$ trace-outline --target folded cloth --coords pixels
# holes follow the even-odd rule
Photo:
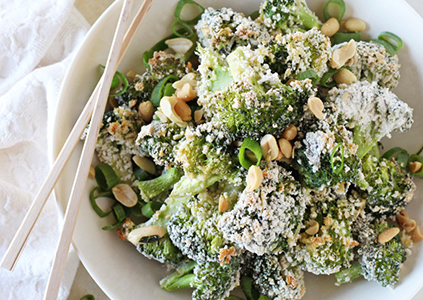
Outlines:
[[[10,1],[0,0],[0,171],[0,259],[4,254],[49,170],[48,138],[52,133],[60,86],[72,58],[86,34],[89,25],[79,12],[74,8],[72,0],[18,0]],[[61,219],[59,216],[54,198],[50,196],[22,254],[13,272],[0,268],[0,299],[42,299],[44,294],[55,251],[57,246]],[[70,254],[59,294],[59,300],[67,298],[79,261],[74,254]]]

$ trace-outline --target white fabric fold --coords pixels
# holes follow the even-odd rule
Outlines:
[[[86,34],[89,25],[74,7],[72,0],[18,0],[12,1],[0,0],[0,76],[0,258],[4,254],[32,201],[49,170],[48,144],[52,135],[60,87],[69,64]],[[0,268],[0,299],[42,299],[46,286],[59,235],[61,222],[54,199],[50,197],[13,272]],[[59,294],[59,300],[67,298],[79,261],[74,253],[70,254]]]

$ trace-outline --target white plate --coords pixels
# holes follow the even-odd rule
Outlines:
[[[161,290],[158,283],[166,274],[166,270],[158,263],[150,261],[139,254],[131,244],[121,241],[114,231],[102,232],[101,227],[113,221],[109,219],[100,219],[89,206],[88,193],[94,186],[94,182],[89,179],[84,196],[75,230],[73,243],[84,265],[99,285],[111,299],[190,299],[190,293],[186,291],[170,293]],[[402,37],[405,45],[400,51],[401,73],[401,81],[399,87],[394,91],[414,108],[415,122],[412,131],[400,135],[394,134],[393,138],[383,144],[388,148],[394,145],[400,145],[412,152],[418,150],[423,142],[421,135],[423,127],[423,106],[420,99],[423,94],[423,59],[421,53],[423,46],[422,34],[423,30],[423,21],[411,7],[402,0],[347,0],[347,16],[353,15],[366,21],[369,28],[367,32],[372,38],[382,31],[391,31]],[[105,63],[122,2],[118,0],[108,9],[92,28],[70,68],[63,84],[55,127],[53,152],[56,156],[100,76],[98,65]],[[353,284],[335,287],[333,276],[306,276],[307,293],[303,299],[338,299],[360,299],[387,300],[410,299],[423,286],[423,253],[421,244],[415,246],[413,255],[406,262],[401,275],[401,280],[394,290],[381,287],[377,284],[359,280]],[[119,68],[124,73],[130,70],[142,72],[142,53],[170,32],[176,0],[156,0]],[[56,194],[61,209],[66,205],[77,163],[77,156],[74,154],[57,185]],[[227,6],[248,14],[258,9],[260,0],[241,0],[224,1],[200,0],[203,5],[217,8]],[[414,200],[410,205],[409,210],[418,223],[422,225],[423,207],[422,201],[423,189],[421,179],[417,179],[418,189]],[[321,12],[326,0],[308,0],[310,8],[317,12]],[[141,2],[137,0],[132,11],[136,11]],[[74,153],[79,155],[81,148],[80,144]]]

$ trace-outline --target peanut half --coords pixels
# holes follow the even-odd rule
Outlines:
[[[331,18],[323,24],[321,28],[321,32],[325,35],[329,37],[333,36],[340,28],[340,25],[337,19],[335,18]]]
[[[394,238],[400,231],[400,229],[396,227],[391,228],[387,229],[379,234],[378,239],[378,240],[380,244],[384,244],[388,242]]]
[[[366,23],[360,19],[358,18],[350,18],[345,21],[344,26],[347,32],[361,32],[365,30],[366,28]]]
[[[269,134],[267,134],[261,139],[260,143],[263,154],[266,160],[266,161],[270,161],[274,160],[278,157],[279,153],[279,148],[276,140],[274,136]]]
[[[297,135],[298,131],[295,125],[291,124],[282,132],[282,133],[281,137],[289,141],[293,140]]]
[[[287,140],[283,138],[282,138],[278,140],[279,147],[284,157],[285,156],[287,158],[291,158],[293,150],[291,143]]]
[[[317,97],[312,97],[310,98],[309,98],[307,103],[310,110],[318,119],[323,119],[323,111],[324,107],[323,103],[321,99]]]
[[[136,194],[131,187],[127,184],[118,184],[112,188],[112,192],[117,201],[118,201],[122,204],[127,207],[132,207],[136,205],[138,201],[138,198]]]
[[[310,223],[309,227],[306,230],[306,232],[307,234],[312,236],[318,233],[320,227],[318,222],[314,220],[311,220]]]
[[[349,42],[340,48],[337,49],[333,52],[332,57],[330,62],[330,66],[335,69],[338,69],[345,65],[346,62],[350,59],[355,56],[356,52],[356,44],[354,40],[350,40]]]
[[[249,169],[248,171],[247,180],[247,185],[246,190],[249,191],[253,191],[258,188],[261,184],[263,180],[263,173],[261,169],[257,166],[256,165],[252,165]]]

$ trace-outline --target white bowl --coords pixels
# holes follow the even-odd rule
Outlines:
[[[88,193],[94,186],[94,181],[88,180],[74,234],[73,244],[86,268],[99,285],[111,299],[190,299],[190,291],[182,291],[169,293],[160,289],[159,280],[167,274],[167,270],[158,263],[145,258],[129,243],[121,241],[114,231],[102,231],[101,227],[112,222],[111,218],[100,219],[91,209],[88,199]],[[402,65],[400,86],[394,91],[414,108],[415,123],[411,131],[404,134],[394,134],[392,139],[384,141],[385,149],[399,145],[413,152],[417,151],[423,142],[421,135],[423,127],[423,107],[420,98],[423,93],[423,59],[421,53],[423,46],[422,34],[423,30],[423,21],[411,7],[404,0],[347,0],[347,17],[352,15],[366,21],[368,25],[367,36],[376,37],[381,31],[392,31],[404,40],[404,47],[399,51],[400,61]],[[70,68],[63,84],[55,127],[53,149],[53,153],[57,156],[59,151],[100,76],[98,65],[105,63],[120,10],[123,1],[117,1],[107,10],[91,29]],[[395,289],[382,288],[378,284],[361,280],[339,287],[334,286],[334,276],[306,276],[307,293],[303,299],[325,300],[334,299],[360,299],[387,300],[410,299],[423,286],[423,253],[421,244],[414,247],[413,255],[407,260],[401,273],[401,279]],[[143,72],[142,53],[171,32],[171,27],[176,0],[156,0],[141,27],[119,68],[124,73],[130,70]],[[55,190],[58,203],[62,210],[66,206],[82,146],[79,145],[59,181]],[[204,6],[212,6],[216,8],[226,6],[248,14],[258,9],[261,0],[216,0],[198,0]],[[408,211],[419,224],[423,223],[422,183],[420,179],[415,179],[418,186],[414,201],[409,205]],[[310,8],[320,15],[326,0],[308,0]],[[137,1],[132,11],[136,10],[142,1]]]

